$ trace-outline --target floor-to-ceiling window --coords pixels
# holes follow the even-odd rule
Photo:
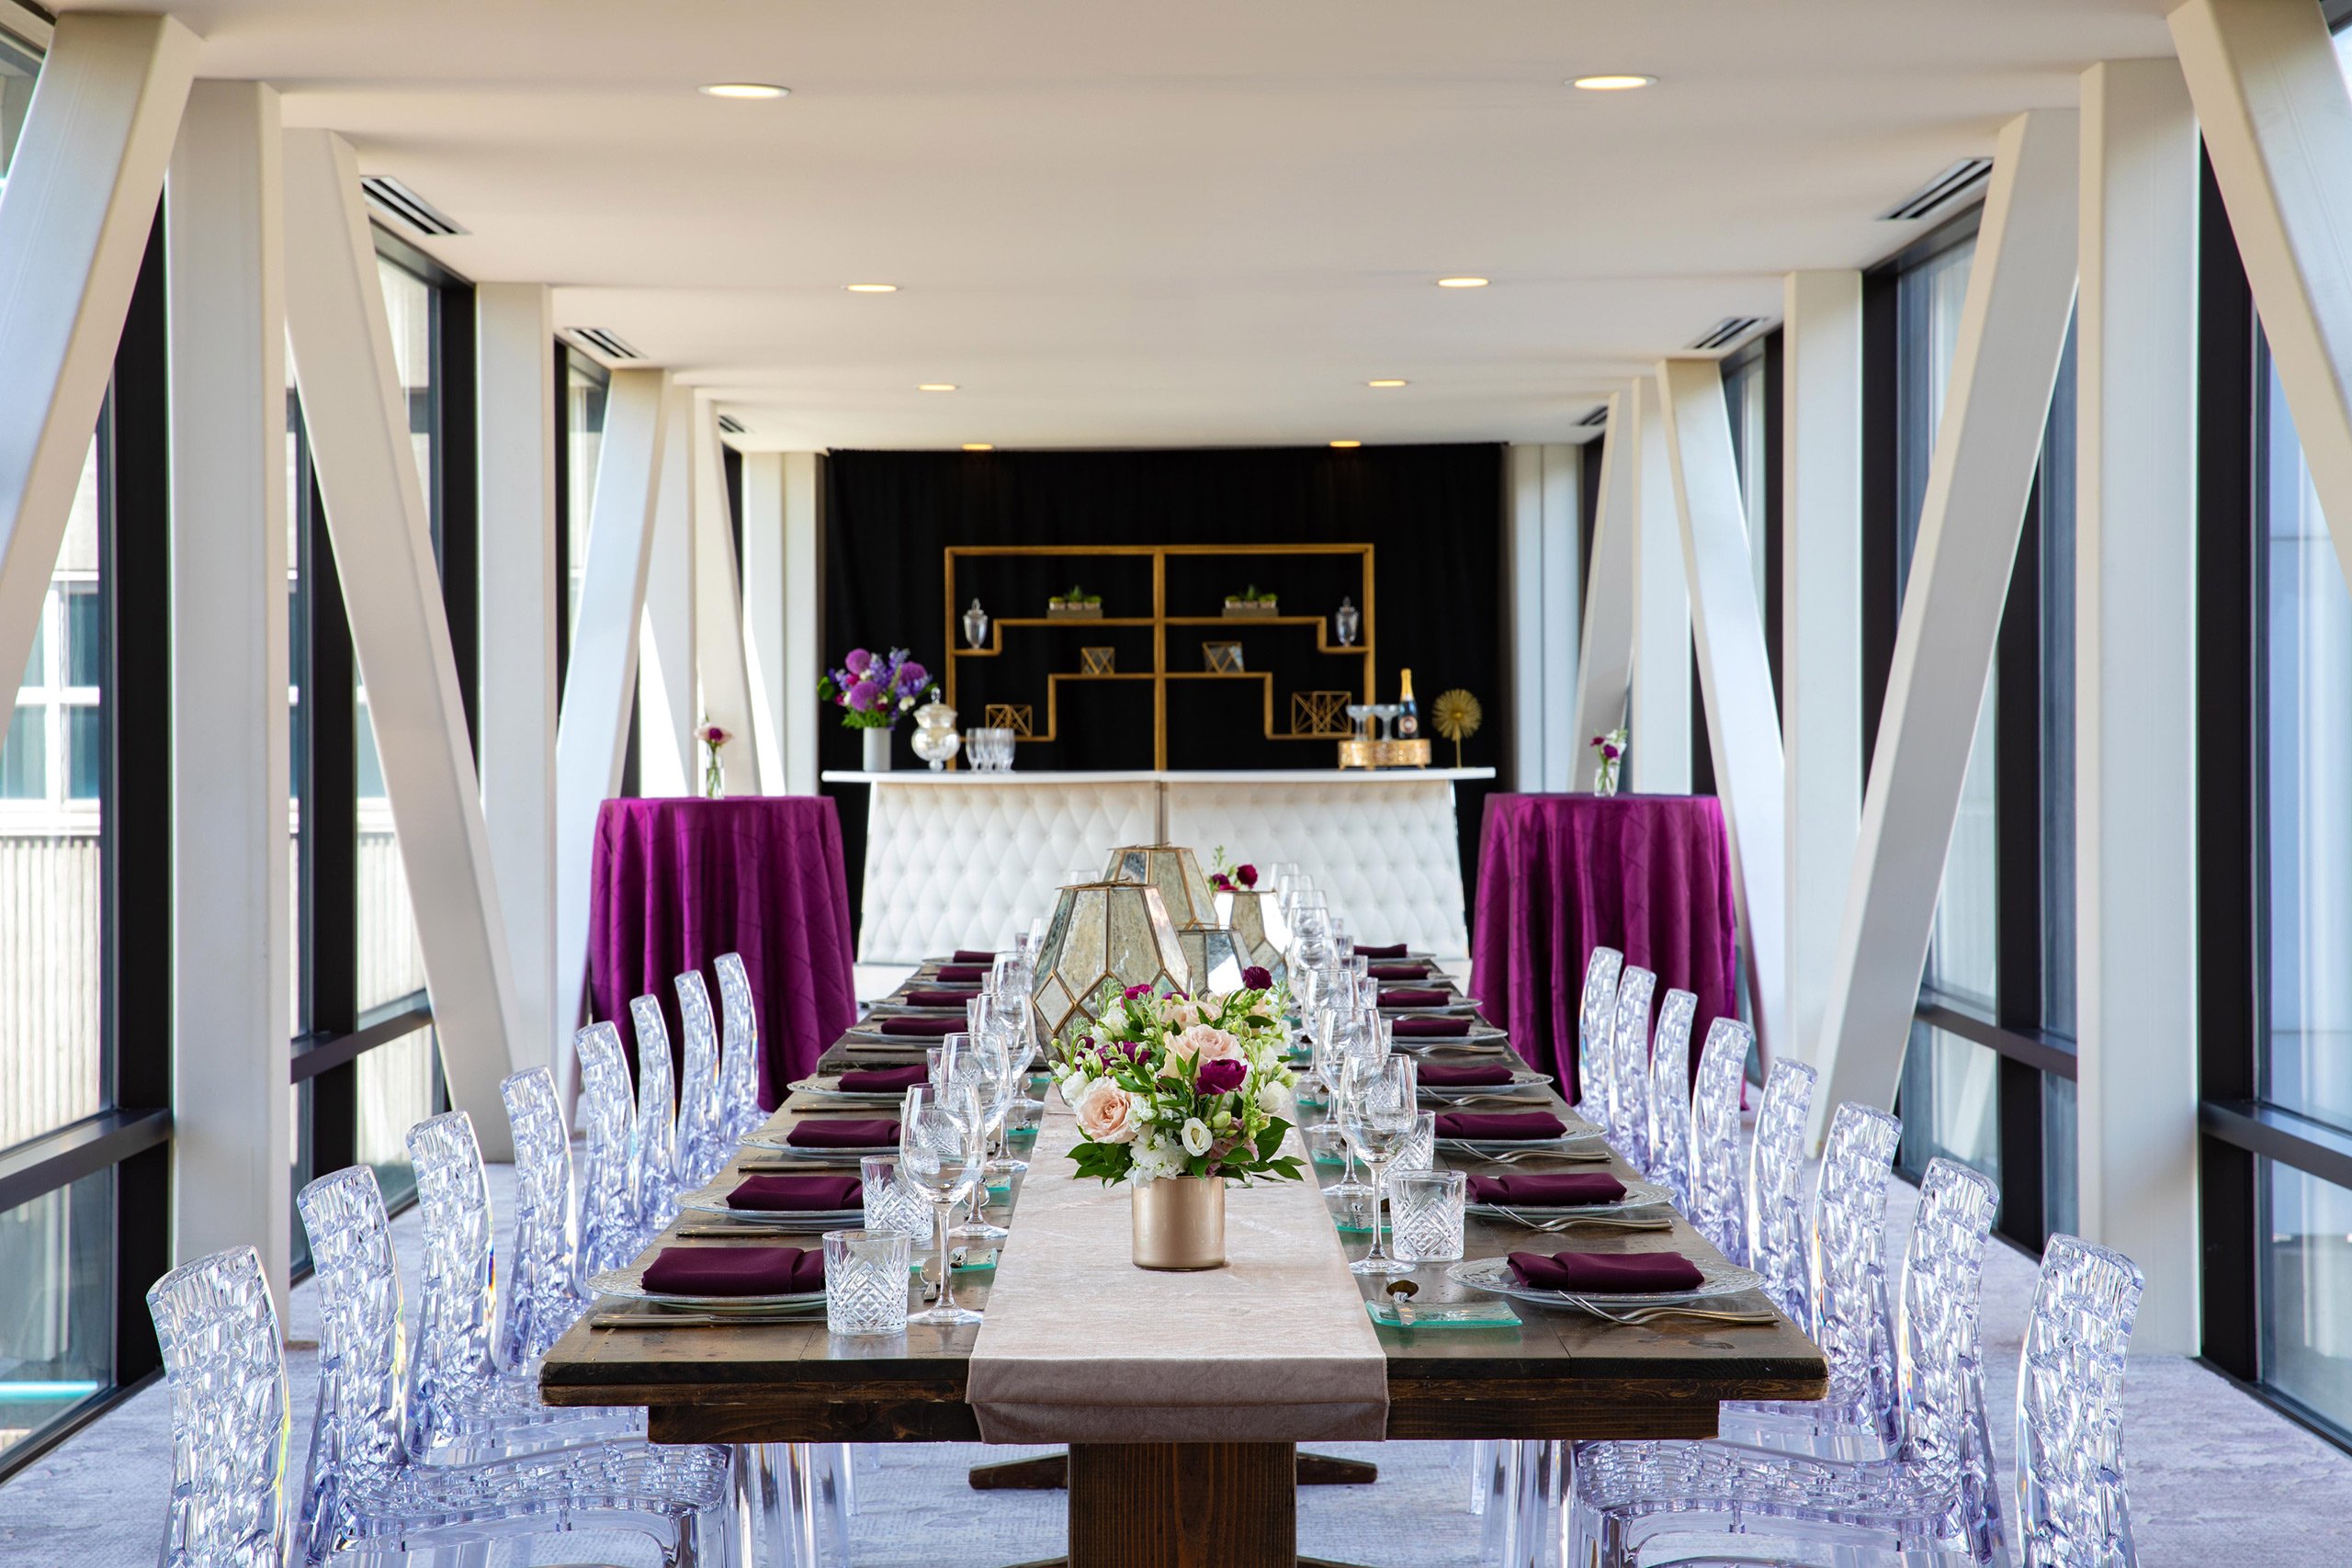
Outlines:
[[[1938,1155],[1959,1159],[2002,1182],[2001,1230],[2029,1247],[2074,1223],[2073,567],[2074,368],[2071,332],[2052,394],[2040,462],[1955,816],[1899,1090],[1903,1168],[1916,1173]],[[1926,238],[1866,279],[1865,637],[1868,739],[1873,743],[1905,593],[1915,568],[1932,460],[1943,420],[1976,239],[1974,214],[1966,214]]]
[[[562,594],[559,604],[559,670],[567,670],[571,632],[575,626],[587,555],[590,527],[610,373],[577,348],[560,342],[554,347],[556,377],[562,395],[556,430],[559,525],[557,543]]]

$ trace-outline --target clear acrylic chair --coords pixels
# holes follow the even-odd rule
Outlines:
[[[1883,1256],[1887,1185],[1901,1131],[1897,1119],[1872,1108],[1848,1101],[1837,1109],[1826,1141],[1810,1233],[1807,1267],[1811,1334],[1830,1365],[1830,1392],[1823,1402],[1727,1402],[1720,1408],[1719,1436],[1726,1441],[1827,1458],[1882,1458],[1897,1437],[1897,1400]]]
[[[1902,1438],[1891,1455],[1877,1461],[1838,1461],[1758,1451],[1719,1442],[1688,1440],[1577,1444],[1563,1543],[1564,1561],[1582,1568],[1633,1568],[1649,1539],[1672,1535],[1683,1558],[1697,1556],[1684,1538],[1713,1533],[1742,1540],[1739,1560],[1756,1560],[1744,1537],[1790,1538],[1849,1552],[1901,1553],[1987,1565],[2007,1562],[1997,1507],[1971,1495],[1971,1382],[1976,1377],[1977,1286],[1997,1197],[1993,1183],[1976,1172],[1939,1158],[1928,1171],[1906,1261],[1897,1325],[1902,1393]]]
[[[719,985],[723,1032],[718,1079],[723,1129],[729,1145],[737,1144],[764,1123],[769,1113],[761,1107],[759,1090],[759,1034],[757,1016],[746,967],[740,954],[731,953],[719,955],[713,963]]]
[[[640,1251],[633,1161],[636,1143],[636,1111],[629,1071],[617,1030],[611,1021],[602,1021],[583,1027],[574,1037],[581,1077],[578,1116],[584,1146],[580,1224],[579,1283],[584,1296],[586,1280],[597,1273],[626,1265]]]
[[[1646,1175],[1668,1189],[1677,1208],[1688,1207],[1690,1179],[1691,1079],[1689,1043],[1697,1002],[1693,992],[1671,987],[1659,1006],[1656,1037],[1649,1057],[1648,1130]]]
[[[637,1120],[632,1158],[639,1247],[649,1244],[677,1215],[679,1197],[687,1190],[682,1181],[678,1157],[677,1114],[669,1035],[657,997],[647,995],[632,999],[630,1009],[637,1045]]]
[[[1581,1116],[1595,1126],[1605,1129],[1609,1122],[1612,1084],[1608,1065],[1615,1024],[1616,1001],[1623,959],[1621,951],[1597,945],[1589,954],[1580,1002],[1576,1102]]]
[[[1712,1024],[1702,1050],[1691,1103],[1692,1138],[1688,1213],[1692,1224],[1733,1263],[1747,1263],[1746,1163],[1742,1147],[1740,1110],[1746,1061],[1754,1037],[1747,1026],[1732,1018],[1719,1017]]]
[[[1621,978],[1607,1062],[1611,1084],[1607,1143],[1637,1169],[1647,1168],[1647,1083],[1652,1001],[1657,978],[1654,973],[1639,966],[1626,966]]]
[[[737,1141],[725,1139],[718,1097],[718,1039],[707,989],[699,970],[683,973],[674,979],[684,1032],[678,1089],[678,1158],[683,1182],[690,1188],[703,1186],[717,1177],[731,1153]]]
[[[1806,1158],[1806,1132],[1818,1076],[1815,1068],[1784,1059],[1773,1062],[1760,1101],[1750,1154],[1746,1199],[1748,1264],[1764,1277],[1764,1292],[1782,1312],[1800,1324],[1811,1321],[1807,1250],[1807,1215],[1802,1188]]]
[[[2121,1395],[2128,1343],[2143,1286],[2142,1272],[2127,1258],[2072,1236],[2060,1235],[2048,1242],[2020,1360],[2017,1411],[2018,1517],[2024,1568],[2135,1568],[2121,1447]]]
[[[466,1463],[424,1464],[410,1450],[401,1289],[379,1187],[371,1168],[353,1166],[304,1187],[297,1204],[310,1241],[320,1315],[319,1403],[300,1505],[296,1563],[316,1568],[339,1552],[372,1557],[485,1544],[505,1538],[585,1529],[635,1531],[652,1537],[667,1568],[724,1563],[738,1557],[748,1526],[730,1498],[726,1450],[702,1446],[655,1447],[641,1441],[597,1442]]]
[[[570,1142],[552,1072],[543,1066],[510,1076],[500,1084],[513,1144],[515,1194],[513,1236],[505,1275],[499,1291],[502,1311],[497,1353],[504,1366],[530,1368],[591,1305],[580,1273],[580,1244]]]
[[[172,1398],[173,1473],[160,1568],[283,1568],[288,1529],[285,1480],[291,1425],[278,1319],[257,1250],[247,1246],[199,1258],[164,1275],[146,1292]]]

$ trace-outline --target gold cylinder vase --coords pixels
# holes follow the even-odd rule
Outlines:
[[[1226,1188],[1222,1177],[1200,1178],[1178,1177],[1135,1184],[1132,1189],[1132,1251],[1135,1266],[1147,1269],[1174,1271],[1208,1270],[1225,1266]]]

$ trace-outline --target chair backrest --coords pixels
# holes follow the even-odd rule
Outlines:
[[[637,1127],[633,1160],[637,1215],[641,1228],[665,1224],[673,1212],[681,1186],[678,1161],[676,1108],[673,1063],[666,1022],[656,997],[646,995],[635,998],[629,1003],[637,1046]]]
[[[763,1123],[767,1113],[761,1108],[759,1095],[759,1032],[756,1010],[745,964],[739,953],[721,953],[713,963],[719,985],[723,1036],[719,1072],[719,1094],[724,1129],[736,1143]]]
[[[724,1166],[733,1141],[725,1139],[718,1094],[718,1039],[707,986],[699,970],[679,974],[674,980],[684,1030],[679,1089],[679,1159],[683,1181],[698,1187],[714,1179]]]
[[[492,1222],[486,1172],[469,1113],[458,1110],[412,1126],[405,1141],[415,1171],[424,1236],[419,1312],[414,1324],[410,1354],[410,1442],[413,1452],[429,1448],[440,1438],[463,1390],[495,1371],[492,1349],[494,1280]]]
[[[2018,1527],[2026,1568],[2132,1568],[2136,1560],[2131,1534],[2121,1443],[2121,1395],[2128,1344],[2144,1282],[2141,1272],[2127,1258],[2069,1235],[2058,1235],[2047,1245],[2020,1362],[2017,1416]]]
[[[1606,1060],[1610,1076],[1609,1142],[1637,1169],[1647,1167],[1647,1081],[1651,1010],[1657,976],[1645,968],[1628,965],[1623,971],[1617,996],[1614,1026]]]
[[[380,1190],[373,1169],[355,1165],[307,1184],[296,1200],[310,1244],[320,1324],[318,1400],[299,1516],[300,1562],[323,1561],[336,1547],[345,1492],[373,1492],[407,1461],[404,1442],[406,1386],[401,1288]]]
[[[1597,1127],[1608,1127],[1612,1087],[1608,1066],[1615,1022],[1616,999],[1623,960],[1621,951],[1597,945],[1589,954],[1580,1002],[1577,1066],[1576,1103],[1582,1116]]]
[[[574,1037],[582,1080],[578,1114],[584,1147],[578,1283],[584,1292],[588,1279],[599,1272],[626,1265],[637,1252],[638,1215],[633,1168],[636,1111],[629,1071],[616,1027],[609,1020],[584,1026]]]
[[[1741,1144],[1740,1101],[1752,1032],[1736,1019],[1719,1016],[1712,1024],[1703,1046],[1691,1104],[1692,1145],[1688,1213],[1694,1227],[1736,1264],[1747,1262],[1745,1180],[1746,1165]]]
[[[1955,1497],[1977,1562],[1991,1562],[2001,1550],[2001,1512],[1983,1413],[1978,1307],[1984,1251],[1997,1204],[1997,1190],[1989,1179],[1946,1158],[1933,1160],[1922,1180],[1917,1215],[1905,1257],[1897,1305],[1895,1339],[1903,1432],[1895,1455],[1921,1487]]]
[[[1829,1406],[1835,1418],[1868,1422],[1887,1437],[1894,1408],[1894,1382],[1883,1255],[1887,1184],[1901,1133],[1896,1119],[1876,1109],[1848,1101],[1836,1108],[1825,1146],[1811,1230],[1808,1269],[1814,1338],[1830,1363]]]
[[[1690,1175],[1691,1078],[1689,1043],[1697,1001],[1693,992],[1672,987],[1660,1003],[1655,1040],[1649,1057],[1648,1128],[1646,1174],[1670,1190],[1677,1207],[1687,1207]]]
[[[172,1406],[174,1472],[160,1568],[283,1568],[288,1528],[284,1483],[292,1423],[277,1316],[257,1250],[249,1245],[200,1258],[165,1274],[146,1295],[166,1371]]]
[[[498,1352],[508,1367],[525,1367],[542,1356],[590,1303],[579,1288],[579,1238],[569,1136],[552,1072],[541,1066],[503,1079],[500,1089],[510,1125],[514,1164],[514,1209],[513,1239],[500,1296],[503,1307]]]
[[[1806,1150],[1806,1132],[1818,1075],[1812,1067],[1781,1058],[1773,1063],[1761,1098],[1751,1150],[1746,1207],[1749,1265],[1764,1276],[1764,1292],[1798,1323],[1809,1322],[1811,1314],[1807,1256],[1807,1219],[1802,1189]]]

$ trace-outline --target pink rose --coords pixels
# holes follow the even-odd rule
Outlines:
[[[1244,1050],[1237,1037],[1227,1032],[1204,1023],[1195,1023],[1170,1040],[1168,1049],[1171,1062],[1182,1061],[1201,1064],[1223,1059],[1246,1060]]]
[[[1180,1028],[1190,1028],[1199,1024],[1200,1011],[1198,1004],[1180,993],[1160,999],[1159,1009],[1160,1022]]]
[[[1088,1140],[1102,1144],[1124,1144],[1133,1142],[1141,1129],[1130,1094],[1107,1078],[1092,1080],[1081,1093],[1073,1108],[1079,1129]]]

